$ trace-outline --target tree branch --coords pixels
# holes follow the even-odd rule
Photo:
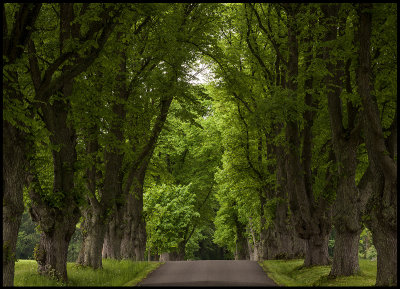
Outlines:
[[[257,11],[253,5],[251,4],[249,4],[254,13],[255,14],[259,24],[259,26],[266,35],[267,37],[271,42],[277,54],[277,55],[285,66],[288,66],[288,63],[282,55],[280,51],[279,46],[276,42],[271,35],[271,34],[263,25],[260,17]]]

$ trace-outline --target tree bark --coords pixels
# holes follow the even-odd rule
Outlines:
[[[147,169],[148,161],[143,165],[140,169],[135,177],[135,181],[133,187],[133,194],[128,194],[126,206],[124,213],[124,222],[126,225],[123,238],[121,244],[121,250],[122,258],[132,259],[138,261],[145,261],[146,237],[146,226],[143,214],[143,188],[146,169]]]
[[[24,208],[23,199],[23,185],[26,179],[26,173],[23,167],[27,167],[26,150],[26,146],[24,133],[3,119],[3,208],[3,286],[13,286],[14,282],[15,254],[18,232]]]
[[[332,267],[329,276],[348,276],[357,274],[360,270],[358,259],[358,250],[359,244],[360,230],[353,231],[349,230],[337,229],[340,227],[335,225],[336,231],[335,244],[334,251],[334,255]]]
[[[294,226],[293,218],[289,213],[289,208],[288,197],[286,187],[286,170],[285,166],[286,158],[283,146],[277,145],[274,150],[277,159],[276,166],[276,175],[277,183],[275,195],[278,199],[275,215],[274,225],[276,229],[277,249],[275,255],[270,257],[273,259],[288,259],[304,257],[306,245],[305,241],[297,236]],[[278,127],[277,133],[281,128]]]
[[[121,215],[122,211],[117,207],[113,209],[113,214],[108,226],[106,232],[104,239],[102,254],[102,258],[110,258],[118,260],[122,259],[121,258],[121,245],[123,234],[124,227],[122,223],[122,217]]]
[[[312,235],[306,239],[306,252],[304,264],[305,267],[313,266],[318,265],[329,265],[328,253],[328,249],[329,231],[328,234],[320,234]]]
[[[51,215],[56,218],[52,223],[52,227],[41,233],[39,244],[36,250],[35,258],[38,263],[38,273],[54,278],[60,279],[65,282],[68,281],[66,263],[67,265],[67,258],[68,246],[71,239],[72,235],[75,230],[75,225],[78,219],[76,217],[69,220],[64,220],[61,214],[57,216]],[[45,224],[41,220],[40,225]]]
[[[96,209],[92,207],[86,209],[82,215],[84,219],[82,227],[83,231],[83,239],[80,252],[78,256],[77,263],[84,266],[89,266],[95,269],[102,268],[102,254],[103,242],[106,229],[105,220],[105,214],[98,211],[104,211],[100,208]]]
[[[358,87],[362,102],[363,112],[363,126],[365,134],[365,141],[373,179],[373,193],[367,205],[370,217],[367,221],[367,226],[371,230],[375,247],[378,255],[377,273],[376,286],[397,286],[397,170],[397,164],[395,160],[397,157],[397,152],[391,153],[390,148],[385,144],[376,96],[372,93],[373,89],[371,66],[371,60],[370,49],[372,25],[372,18],[371,9],[374,7],[372,3],[360,4],[359,11],[359,31],[360,51],[359,56]],[[392,126],[396,128],[397,117],[396,113]]]

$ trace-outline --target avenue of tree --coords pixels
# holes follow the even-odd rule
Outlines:
[[[102,258],[145,260],[185,260],[194,258],[199,250],[216,250],[216,244],[226,250],[219,257],[256,260],[304,258],[304,266],[331,265],[330,276],[351,276],[360,271],[358,262],[360,235],[366,227],[370,231],[377,254],[377,286],[397,286],[397,3],[362,4],[270,3],[3,3],[3,286],[13,286],[17,238],[24,210],[28,211],[40,235],[34,254],[39,273],[67,281],[67,252],[74,233],[78,227],[83,236],[76,264],[102,269]],[[199,63],[208,67],[208,82],[198,83]],[[328,241],[333,228],[335,232],[333,261],[328,256]]]

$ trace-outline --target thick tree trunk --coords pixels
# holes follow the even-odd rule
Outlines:
[[[277,242],[278,244],[277,255],[273,256],[274,259],[279,258],[283,258],[288,259],[304,257],[306,249],[305,241],[297,236],[293,223],[294,222],[292,217],[289,213],[289,208],[286,184],[286,172],[285,165],[286,159],[283,146],[277,146],[275,150],[277,159],[276,176],[277,180],[276,197],[280,198],[281,202],[278,202],[276,210],[274,224],[277,229]]]
[[[172,252],[167,252],[160,254],[160,258],[158,259],[162,262],[169,261],[184,261],[185,259],[185,247],[186,245],[184,241],[183,241],[179,243],[178,246],[177,250]]]
[[[256,261],[260,261],[261,260],[260,251],[260,242],[256,240],[256,238],[255,233],[253,227],[252,220],[253,219],[249,218],[249,224],[248,228],[252,237],[252,241],[248,240],[248,244],[250,256],[250,260]]]
[[[334,206],[334,223],[336,230],[336,235],[334,253],[333,263],[330,274],[332,276],[346,276],[353,275],[359,272],[358,255],[358,249],[359,237],[362,230],[361,218],[364,207],[361,203],[359,197],[359,191],[355,184],[355,175],[357,163],[356,156],[356,144],[351,145],[347,141],[348,146],[342,146],[336,155],[338,163],[342,164],[338,169],[340,177],[338,181],[338,186],[336,200]]]
[[[247,241],[247,239],[242,236],[241,238],[240,236],[236,242],[235,260],[249,260],[250,256],[249,255]]]
[[[134,196],[130,194],[127,198],[127,207],[125,210],[124,222],[126,225],[123,234],[124,234],[121,243],[121,254],[122,258],[128,259],[132,259],[138,261],[144,261],[145,256],[146,242],[146,230],[145,223],[144,219],[142,215],[143,207],[143,194],[140,199],[136,199],[137,194]]]
[[[83,216],[84,216],[83,232],[83,239],[80,252],[77,261],[78,264],[85,266],[89,266],[95,269],[102,268],[102,253],[103,243],[105,232],[107,228],[104,222],[104,213],[95,212],[92,216],[90,212],[86,212]],[[90,208],[90,211],[94,209]]]
[[[53,226],[49,231],[45,231],[41,233],[39,244],[37,248],[36,247],[35,258],[38,263],[38,273],[66,281],[68,280],[67,275],[67,267],[66,269],[68,246],[75,229],[77,218],[68,219],[64,219],[58,215],[54,221]]]
[[[365,137],[365,141],[372,174],[373,184],[372,195],[367,205],[370,217],[367,221],[367,225],[372,233],[373,241],[378,254],[376,286],[397,286],[397,169],[397,152],[392,149],[398,145],[387,145],[383,133],[377,101],[371,81],[371,61],[370,48],[372,25],[372,18],[371,11],[373,7],[373,3],[361,3],[359,9],[359,37],[360,43],[358,85],[363,107],[363,117]],[[389,138],[393,136],[397,129],[397,115],[396,113],[390,130],[392,134]],[[393,142],[398,143],[394,138]]]
[[[115,211],[111,220],[110,221],[105,234],[102,253],[102,258],[109,258],[119,260],[121,259],[121,245],[123,234],[124,227],[122,223],[122,217],[119,211],[114,209]]]
[[[124,259],[130,259],[134,260],[135,258],[134,245],[133,237],[134,239],[134,230],[133,209],[134,197],[132,194],[128,194],[126,201],[126,204],[123,210],[124,211],[123,222],[126,224],[123,232],[123,236],[121,242],[121,257]]]
[[[348,276],[353,275],[359,272],[358,252],[360,231],[351,232],[339,231],[337,228],[335,242],[334,255],[332,267],[330,273],[331,276]]]
[[[80,214],[78,207],[72,198],[71,194],[66,193],[67,197],[63,200],[63,204],[69,204],[69,206],[64,206],[60,207],[54,206],[42,200],[40,194],[40,185],[36,175],[32,175],[32,182],[31,190],[29,191],[32,202],[29,211],[33,221],[39,224],[41,232],[39,243],[35,249],[34,255],[38,263],[38,273],[61,280],[64,282],[68,282],[66,267],[68,246],[75,229],[76,224],[79,220]]]
[[[397,234],[393,234],[393,230],[389,230],[385,227],[380,227],[374,229],[373,236],[373,242],[375,247],[377,251],[377,275],[376,286],[396,286],[397,284],[397,245]]]
[[[306,253],[305,257],[304,266],[307,267],[317,265],[321,266],[322,265],[330,265],[328,250],[329,231],[328,234],[320,234],[312,236],[306,240]]]
[[[99,201],[93,196],[90,197],[90,206],[87,210],[86,219],[85,218],[86,231],[79,257],[77,261],[81,265],[93,267],[95,269],[102,267],[102,257],[105,253],[105,258],[111,258],[120,259],[120,249],[116,250],[115,246],[121,243],[122,233],[121,229],[119,228],[121,224],[117,224],[118,216],[111,221],[107,229],[107,224],[110,219],[107,213],[111,208],[115,197],[121,195],[122,189],[122,176],[120,172],[122,165],[122,154],[106,152],[106,169],[103,188],[101,190],[101,200]],[[107,243],[102,255],[103,241],[103,240]],[[108,228],[108,235],[105,234]]]
[[[178,244],[178,250],[170,253],[170,260],[173,261],[181,261],[185,260],[185,250],[186,244],[183,242],[182,242]]]
[[[260,260],[268,260],[269,254],[268,231],[267,233],[267,231],[264,226],[265,226],[265,218],[263,217],[261,217],[261,223],[260,242],[260,246],[259,244],[260,249],[259,256]]]
[[[23,186],[26,180],[26,173],[24,170],[27,166],[25,154],[27,144],[23,133],[14,127],[10,125],[7,121],[3,120],[3,205],[3,286],[13,286],[14,282],[15,255],[16,245],[21,218],[24,210],[23,197]]]
[[[124,223],[126,224],[121,245],[121,250],[122,258],[127,258],[139,261],[145,261],[146,237],[146,226],[143,214],[143,188],[145,175],[148,164],[148,158],[143,165],[139,169],[135,177],[135,181],[133,187],[133,194],[129,194],[127,198],[126,207],[124,210]]]
[[[299,238],[296,233],[294,228],[292,219],[288,213],[288,205],[286,201],[281,201],[283,202],[278,203],[276,210],[276,217],[274,221],[275,230],[276,248],[269,257],[271,259],[290,259],[302,257],[305,255],[306,248],[305,246],[306,244],[304,240]]]

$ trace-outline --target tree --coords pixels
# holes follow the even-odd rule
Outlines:
[[[3,119],[3,165],[3,209],[3,286],[12,286],[14,281],[14,274],[15,252],[19,226],[21,221],[21,216],[24,210],[23,201],[23,189],[27,176],[25,168],[28,168],[28,155],[31,142],[28,140],[29,136],[29,119],[30,111],[26,109],[26,101],[19,85],[19,74],[21,70],[21,66],[24,55],[24,51],[32,35],[32,28],[35,24],[41,8],[41,4],[32,4],[28,3],[15,5],[7,5],[3,3],[2,9],[3,19]],[[10,9],[16,9],[14,15],[11,15]]]
[[[166,129],[161,135],[155,153],[152,158],[149,168],[145,192],[150,195],[147,200],[152,203],[150,192],[154,189],[166,184],[172,188],[183,186],[188,187],[189,193],[193,199],[193,214],[187,217],[185,227],[178,233],[177,249],[167,248],[157,253],[165,253],[169,258],[181,260],[191,257],[198,246],[198,242],[202,235],[201,232],[210,225],[214,211],[213,201],[214,173],[219,162],[220,152],[218,148],[219,135],[212,118],[209,114],[212,112],[211,104],[206,95],[200,87],[188,88],[185,98],[172,103],[171,113],[167,120]],[[148,251],[154,252],[157,247],[149,247]],[[166,232],[161,232],[156,235],[161,235]]]
[[[346,59],[335,57],[338,53],[329,47],[324,48],[324,58],[328,74],[325,78],[328,100],[328,105],[332,135],[332,141],[338,167],[338,184],[333,214],[336,233],[333,263],[330,276],[346,276],[355,274],[359,271],[358,258],[358,251],[359,237],[362,227],[361,221],[369,191],[359,190],[356,185],[357,155],[357,150],[362,141],[361,134],[361,119],[357,116],[359,107],[354,101],[350,71],[352,60],[347,48],[349,43],[344,43],[343,47],[339,47],[335,50],[342,49]],[[322,5],[321,9],[324,14],[327,30],[324,41],[332,43],[336,40],[337,29],[339,29],[339,37],[345,41],[345,24],[350,10],[343,8],[339,5]],[[345,116],[340,98],[345,92],[347,96],[346,104],[347,114]],[[339,16],[339,12],[348,14],[344,16]],[[341,80],[345,75],[345,83]],[[346,116],[347,127],[344,126]]]
[[[84,210],[84,220],[83,224],[84,232],[84,239],[77,263],[97,269],[102,267],[102,254],[103,242],[115,198],[122,193],[122,172],[124,153],[129,150],[125,135],[125,124],[129,111],[128,102],[133,92],[132,87],[138,83],[138,79],[149,70],[151,62],[141,48],[142,54],[136,62],[128,63],[128,59],[137,55],[138,51],[133,51],[133,56],[128,56],[127,45],[138,45],[133,41],[127,39],[123,30],[132,30],[133,35],[139,34],[149,23],[150,15],[140,15],[140,12],[135,11],[131,13],[126,13],[124,17],[133,19],[137,18],[135,23],[125,22],[123,26],[119,26],[113,38],[119,45],[109,45],[105,50],[107,58],[97,63],[94,69],[93,81],[97,82],[97,88],[92,92],[96,95],[103,95],[106,100],[105,107],[100,109],[103,113],[99,113],[91,108],[78,101],[77,108],[86,107],[83,111],[96,119],[89,119],[82,123],[84,128],[83,137],[87,137],[85,153],[90,153],[91,160],[86,173],[88,190],[87,199],[87,204]],[[113,55],[117,57],[118,75],[113,79],[109,79],[115,69]],[[110,127],[101,125],[101,120],[108,122]],[[128,74],[134,75],[128,82]],[[106,133],[99,132],[101,126]],[[111,88],[104,85],[111,82]],[[97,156],[103,152],[102,159]],[[85,78],[84,82],[92,78]],[[111,61],[107,62],[109,56]],[[98,73],[99,69],[103,73]]]
[[[41,116],[46,127],[50,134],[49,138],[53,148],[52,153],[54,172],[53,194],[62,200],[54,203],[45,202],[42,198],[43,194],[36,171],[30,171],[32,185],[29,191],[32,201],[30,210],[33,220],[39,224],[41,229],[41,238],[36,253],[36,259],[39,264],[38,270],[40,274],[50,275],[54,269],[57,278],[67,281],[66,261],[68,245],[80,216],[79,206],[80,192],[76,190],[74,177],[76,161],[76,132],[69,122],[68,118],[71,111],[70,98],[73,93],[74,78],[81,73],[91,65],[103,47],[115,26],[115,17],[120,13],[118,5],[89,5],[60,4],[53,11],[50,3],[39,22],[45,26],[50,16],[60,21],[58,38],[53,34],[51,39],[58,52],[52,47],[41,46],[36,50],[37,44],[41,41],[39,33],[34,33],[34,37],[29,43],[29,61],[30,73],[35,94],[35,108],[41,111]],[[93,11],[98,18],[83,24],[82,18],[88,17]],[[38,26],[38,30],[46,28],[42,26]],[[79,10],[79,15],[75,9],[76,5]]]
[[[156,115],[156,121],[148,120],[154,128],[150,133],[147,123],[144,127],[145,137],[136,137],[135,155],[131,164],[127,165],[128,169],[125,176],[123,193],[119,199],[120,204],[114,219],[111,223],[109,232],[105,242],[105,256],[112,244],[118,244],[123,236],[122,230],[118,234],[116,230],[124,217],[122,212],[130,206],[123,206],[125,198],[129,196],[132,186],[134,186],[133,193],[139,202],[135,202],[134,215],[140,217],[126,227],[129,233],[124,237],[129,241],[130,235],[134,238],[141,235],[140,239],[133,242],[139,242],[140,254],[129,254],[143,260],[145,244],[143,217],[141,219],[142,180],[148,161],[152,155],[169,110],[173,98],[186,95],[189,65],[194,61],[196,55],[192,51],[192,46],[187,46],[186,42],[192,40],[198,43],[204,40],[206,33],[210,30],[210,25],[206,20],[207,15],[214,15],[214,6],[206,4],[202,5],[194,4],[176,4],[168,7],[168,12],[155,24],[156,34],[154,34],[161,60],[149,82],[145,84],[148,95],[154,96],[160,100],[153,105],[159,105],[161,109]],[[139,226],[140,233],[136,234],[132,228]],[[114,254],[110,252],[109,256],[113,255],[118,257],[120,253]],[[133,220],[128,212],[126,218]],[[114,233],[114,241],[109,240]],[[128,254],[129,248],[124,249]],[[133,204],[132,198],[129,204]],[[197,12],[197,17],[193,16]],[[120,248],[120,244],[115,247]]]
[[[149,237],[147,246],[154,252],[160,254],[166,252],[170,252],[170,260],[184,260],[185,248],[188,241],[187,230],[189,223],[196,217],[201,216],[195,209],[194,205],[196,196],[191,191],[191,186],[180,186],[176,187],[172,185],[162,185],[158,188],[150,188],[145,195],[144,201],[146,205],[145,209],[147,228],[147,233]]]
[[[370,4],[360,4],[358,11],[359,19],[359,66],[357,84],[362,103],[363,111],[363,126],[365,134],[365,141],[373,179],[373,192],[368,204],[369,216],[367,223],[372,233],[373,239],[377,252],[378,264],[376,286],[397,286],[397,280],[397,167],[396,163],[397,153],[396,149],[397,145],[396,135],[397,133],[397,110],[394,111],[394,117],[388,128],[389,136],[385,137],[379,111],[377,100],[377,96],[384,91],[378,89],[376,93],[372,93],[377,84],[372,81],[373,77],[372,62],[374,60],[371,56],[372,43],[373,15],[370,9],[377,7]],[[381,52],[378,45],[377,49]]]

